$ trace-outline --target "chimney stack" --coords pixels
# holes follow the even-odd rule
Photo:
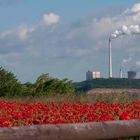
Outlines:
[[[109,78],[112,78],[112,58],[111,45],[111,39],[109,37]]]
[[[123,78],[122,68],[120,68],[120,78]]]

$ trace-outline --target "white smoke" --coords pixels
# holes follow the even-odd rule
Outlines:
[[[130,72],[131,71],[139,72],[140,70],[140,61],[136,61],[135,65],[130,68]]]
[[[128,59],[123,59],[121,65],[123,67],[129,63],[132,59],[130,56]]]
[[[125,70],[125,66],[132,60],[132,57],[128,57],[130,58],[123,59],[121,63],[120,70],[120,78],[123,78],[123,71]]]
[[[136,66],[140,67],[140,61],[136,61]]]
[[[139,34],[140,34],[140,29],[139,25],[134,25],[128,26],[124,25],[118,30],[117,30],[110,35],[110,39],[114,39],[120,37],[118,36],[126,35]]]
[[[138,73],[140,70],[140,61],[136,61],[136,65],[135,68]]]

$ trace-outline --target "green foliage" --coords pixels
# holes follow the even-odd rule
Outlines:
[[[38,77],[35,84],[29,83],[29,82],[22,84],[19,82],[18,81],[13,73],[10,72],[1,67],[0,68],[0,97],[4,97],[6,96],[10,97],[17,96],[36,96],[47,95],[64,94],[68,94],[73,92],[73,90],[71,82],[67,79],[60,80],[58,79],[49,77],[49,74],[43,74]]]
[[[46,81],[44,85],[44,92],[46,92],[48,94],[69,94],[73,92],[73,90],[71,81],[70,81],[67,79],[60,80],[58,79],[51,79],[47,81]]]
[[[48,73],[46,74],[41,74],[37,79],[35,85],[35,89],[36,87],[35,92],[38,94],[42,94],[44,91],[45,81],[46,83],[49,79],[50,80],[49,74]]]
[[[67,79],[60,80],[56,78],[52,78],[48,76],[50,75],[46,74],[42,74],[42,75],[38,77],[35,85],[36,87],[36,92],[35,90],[36,95],[48,95],[63,94],[69,94],[73,92],[72,83],[72,82]]]
[[[139,89],[140,87],[140,79],[129,79],[125,78],[127,79],[123,78],[125,79],[115,78],[112,78],[108,79],[96,79],[89,81],[85,81],[77,83],[75,83],[73,84],[77,92],[81,92],[82,91],[84,92],[94,88],[135,88]]]
[[[35,85],[29,82],[25,83],[22,85],[22,95],[24,96],[28,96],[29,95],[34,96],[35,94]]]
[[[3,96],[15,96],[23,94],[21,92],[21,85],[16,78],[13,73],[10,72],[1,67],[0,68],[0,97]]]
[[[17,80],[14,74],[8,71],[1,67],[0,68],[0,97],[11,96],[9,97],[16,96],[26,96],[31,95],[29,96],[34,96],[49,95],[47,96],[54,95],[64,95],[62,94],[68,95],[72,93],[74,93],[74,88],[75,90],[77,95],[81,93],[83,93],[91,89],[96,88],[140,88],[140,79],[121,79],[117,78],[103,79],[97,79],[89,81],[85,81],[77,83],[73,83],[67,79],[60,80],[60,79],[50,77],[48,73],[44,74],[41,74],[37,79],[35,83],[36,84],[29,83],[29,82],[22,84]]]
[[[42,74],[37,78],[36,82],[36,86],[37,86],[44,83],[50,79],[49,74],[47,72],[46,74]]]

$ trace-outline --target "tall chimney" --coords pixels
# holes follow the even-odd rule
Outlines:
[[[111,46],[111,39],[109,37],[109,78],[112,78],[112,59]]]
[[[122,68],[120,68],[120,78],[123,78]]]

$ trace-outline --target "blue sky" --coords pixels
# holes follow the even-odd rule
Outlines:
[[[85,74],[87,70],[100,70],[103,78],[108,76],[108,38],[111,33],[125,25],[129,26],[134,25],[139,25],[140,17],[140,5],[138,0],[66,0],[0,0],[0,61],[0,65],[13,72],[21,82],[25,82],[27,81],[34,82],[41,73],[48,73],[52,76],[60,78],[64,78],[66,77],[74,81],[81,81],[85,80]],[[127,36],[121,37],[112,41],[113,47],[113,72],[114,78],[118,76],[121,63],[124,70],[124,77],[126,74],[127,70],[139,67],[140,63],[139,50],[140,52],[139,43],[139,36],[132,35],[134,36]]]
[[[119,8],[132,6],[134,3],[138,3],[140,1],[136,0],[90,0],[86,1],[88,0],[18,0],[20,1],[14,0],[10,0],[14,2],[10,4],[8,0],[0,0],[1,1],[6,1],[4,2],[0,2],[1,5],[0,10],[1,24],[2,22],[0,29],[3,30],[9,28],[15,27],[23,23],[34,24],[32,23],[37,22],[40,17],[45,13],[53,12],[61,15],[62,19],[70,21],[71,20],[75,20],[93,12],[95,12],[101,10],[112,8],[116,8],[117,9]]]

